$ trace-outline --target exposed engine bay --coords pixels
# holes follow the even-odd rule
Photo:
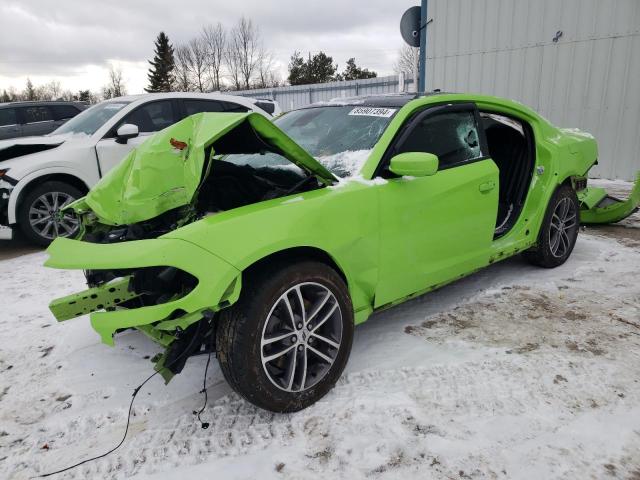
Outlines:
[[[198,181],[193,184],[193,193],[189,201],[151,217],[125,224],[116,224],[112,217],[104,219],[83,199],[73,207],[81,220],[80,240],[89,244],[115,244],[155,239],[179,228],[222,212],[311,190],[322,188],[325,184],[315,175],[295,164],[273,143],[266,142],[246,120],[204,148]],[[167,307],[163,316],[154,321],[136,323],[138,319],[129,328],[136,328],[166,347],[164,354],[157,358],[156,367],[168,381],[172,375],[181,371],[188,356],[201,352],[209,352],[214,348],[212,328],[215,311],[229,303],[239,286],[234,279],[219,302],[212,299],[211,307],[192,311],[188,308],[179,308],[180,302],[193,294],[197,295],[209,285],[199,285],[202,275],[196,276],[181,268],[171,265],[172,258],[164,265],[137,266],[133,268],[90,268],[84,270],[89,290],[53,301],[50,307],[57,319],[62,320],[88,314],[113,315]],[[155,158],[152,151],[144,161],[184,161],[187,167],[192,146],[187,138],[171,138]],[[122,209],[122,199],[128,191],[123,189],[111,194],[109,198],[116,198],[114,213]],[[130,181],[134,175],[158,174],[152,169],[141,169],[137,173],[130,168],[123,180]],[[139,180],[133,179],[131,191],[141,189]],[[128,328],[111,329],[111,335]],[[201,328],[203,323],[209,324],[208,328]],[[175,169],[176,174],[185,173]]]

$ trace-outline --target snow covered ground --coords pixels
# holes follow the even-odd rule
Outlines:
[[[191,412],[202,405],[201,387],[206,357],[191,358],[183,372],[166,387],[157,376],[138,395],[128,439],[116,453],[54,478],[241,479],[369,478],[378,479],[566,479],[607,478],[640,479],[640,214],[621,225],[589,229],[581,235],[569,263],[551,271],[531,267],[519,258],[510,259],[431,294],[378,314],[357,329],[348,369],[334,390],[318,404],[293,415],[274,415],[255,408],[231,392],[214,361],[208,373],[210,403],[203,416],[212,426],[202,431]],[[58,325],[45,307],[50,299],[83,288],[82,273],[47,270],[41,266],[46,254],[37,253],[0,261],[0,478],[26,479],[106,451],[121,439],[132,389],[151,372],[150,359],[159,349],[137,332],[121,334],[114,349],[101,344],[85,317]],[[612,185],[628,191],[628,184]]]

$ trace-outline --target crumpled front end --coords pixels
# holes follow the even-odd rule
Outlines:
[[[209,321],[215,312],[235,302],[239,294],[241,278],[239,271],[223,260],[204,249],[184,240],[162,238],[103,244],[60,238],[54,241],[47,251],[50,256],[45,265],[52,268],[85,270],[90,289],[55,300],[50,303],[50,309],[59,322],[90,313],[91,324],[106,344],[113,345],[115,333],[132,328],[140,330],[167,349],[164,357],[171,356],[172,345],[180,345],[184,351],[184,338],[195,335],[194,326],[202,320]],[[171,372],[177,374],[187,357],[178,365],[172,365]],[[199,350],[205,337],[190,344]],[[155,368],[162,367],[162,360]],[[204,333],[198,328],[199,336]]]
[[[596,187],[589,187],[579,193],[578,197],[581,204],[580,217],[581,223],[586,224],[606,224],[618,222],[628,217],[638,210],[640,203],[640,173],[639,171],[632,191],[627,200],[621,200],[612,196],[608,195],[604,188]]]

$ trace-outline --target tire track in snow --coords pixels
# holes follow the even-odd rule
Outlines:
[[[608,378],[608,370],[592,360],[577,360],[568,364],[565,357],[545,352],[528,361],[514,357],[507,360],[490,360],[480,363],[463,363],[456,365],[436,365],[430,368],[406,368],[390,371],[376,371],[356,373],[345,376],[327,398],[311,408],[293,415],[275,415],[257,409],[235,395],[230,395],[218,400],[205,414],[213,419],[209,430],[201,430],[192,415],[182,415],[167,423],[166,411],[152,412],[145,416],[145,426],[129,438],[121,450],[108,457],[69,473],[68,478],[89,478],[93,476],[115,478],[205,462],[213,458],[244,455],[275,446],[286,446],[302,442],[308,447],[309,463],[320,467],[326,456],[322,454],[329,446],[332,457],[345,431],[359,431],[368,438],[391,440],[384,432],[411,430],[417,439],[435,436],[453,439],[469,435],[461,426],[469,419],[502,416],[517,416],[534,417],[552,412],[558,424],[595,404],[600,408],[622,402],[608,383],[594,384],[593,378]],[[119,414],[117,418],[100,417],[80,420],[74,425],[81,437],[89,437],[99,424],[113,430],[125,420]],[[62,430],[43,432],[42,438],[59,438],[57,449],[74,449],[76,434],[68,446],[63,446],[66,426]],[[572,384],[571,390],[555,381],[557,374]],[[383,428],[369,424],[371,418],[384,419]],[[39,472],[51,467],[51,462],[38,466]],[[32,450],[21,452],[26,457],[31,456]],[[639,398],[625,398],[626,403]],[[451,423],[458,426],[449,432]],[[102,437],[107,432],[98,431]]]

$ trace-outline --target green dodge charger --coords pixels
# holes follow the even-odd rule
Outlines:
[[[272,122],[254,113],[200,113],[158,132],[126,157],[83,198],[71,205],[82,225],[78,239],[57,238],[48,249],[47,267],[85,270],[89,290],[53,301],[49,307],[59,321],[90,314],[92,325],[106,344],[113,345],[115,333],[135,327],[165,347],[155,366],[167,381],[182,370],[189,355],[214,351],[227,380],[238,393],[254,404],[271,411],[290,412],[305,408],[325,395],[340,377],[350,353],[355,328],[373,313],[447,284],[492,263],[520,253],[533,264],[549,268],[563,264],[574,249],[580,222],[616,222],[634,212],[640,200],[640,180],[626,202],[611,198],[601,189],[587,188],[587,173],[597,160],[597,143],[591,135],[574,129],[559,129],[530,109],[514,101],[479,95],[435,93],[426,95],[404,94],[356,98],[316,105],[286,113]]]

